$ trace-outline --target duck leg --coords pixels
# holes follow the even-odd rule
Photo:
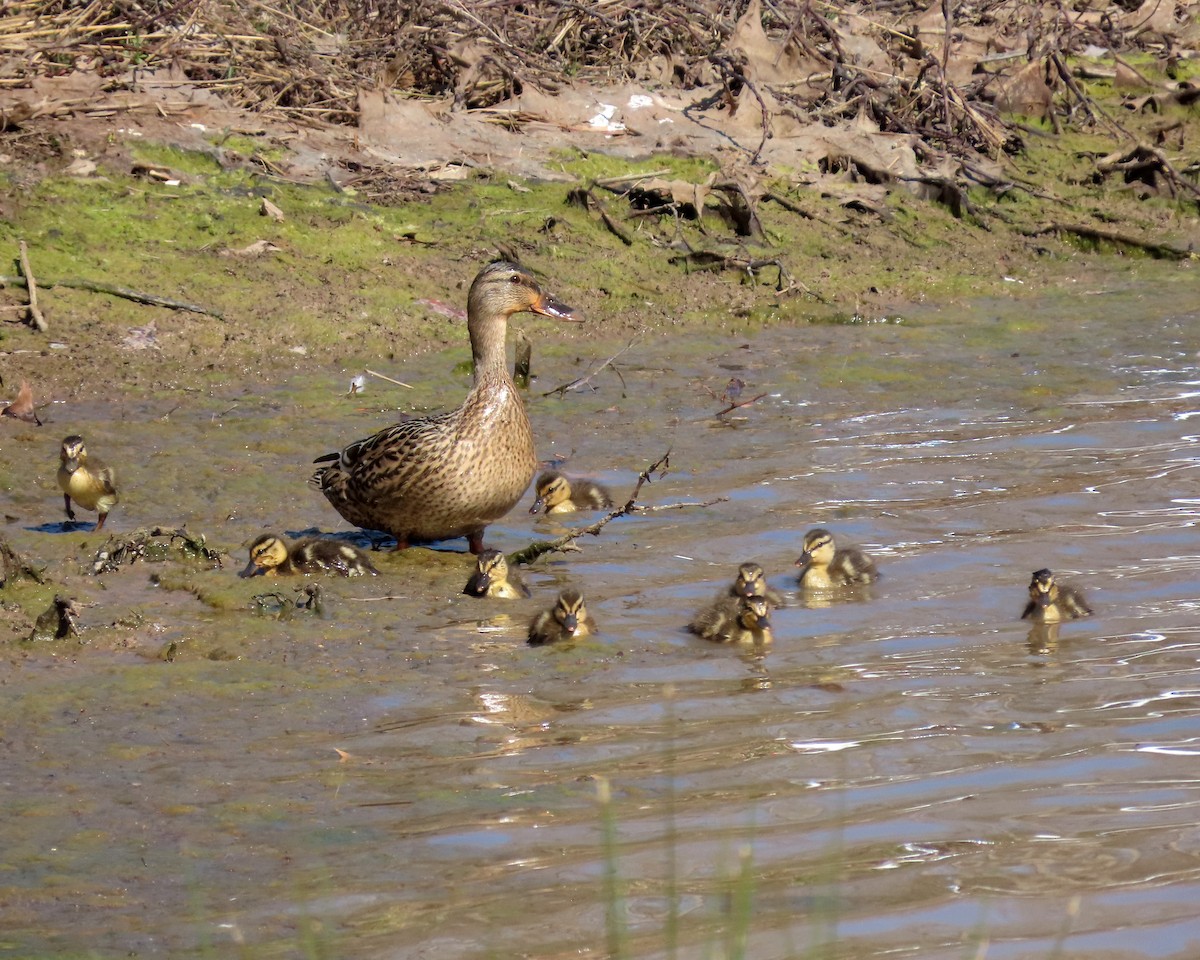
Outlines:
[[[483,529],[472,531],[468,536],[468,542],[469,552],[474,555],[478,555],[484,550],[483,539]]]
[[[105,512],[99,514],[98,522],[94,528],[94,532],[100,531],[103,527],[108,514]]]
[[[66,514],[69,520],[74,521],[76,518],[72,508],[71,499],[69,494],[64,494],[64,505]]]

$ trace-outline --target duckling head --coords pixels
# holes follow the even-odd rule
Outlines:
[[[761,595],[765,592],[764,573],[763,569],[758,563],[748,562],[740,565],[737,577],[734,586],[735,595],[746,597]]]
[[[1029,587],[1029,593],[1032,601],[1044,609],[1052,605],[1058,600],[1058,589],[1051,570],[1044,568],[1033,572]]]
[[[582,594],[576,589],[565,589],[559,595],[554,610],[554,617],[563,628],[568,636],[573,636],[579,628],[580,624],[587,619],[587,612]]]
[[[508,568],[506,557],[500,550],[488,549],[481,552],[476,558],[477,570],[479,575],[478,586],[485,593],[493,582],[502,582],[507,578]]]
[[[770,607],[765,597],[754,595],[741,598],[739,609],[739,619],[743,627],[752,630],[764,630],[770,626],[769,617]]]
[[[87,454],[83,438],[78,435],[71,435],[63,439],[60,452],[60,458],[63,469],[72,473],[86,460]]]
[[[250,543],[248,564],[238,576],[246,578],[277,569],[287,561],[289,552],[287,546],[278,536],[271,534],[263,534]]]
[[[468,295],[468,316],[484,318],[499,316],[508,317],[516,313],[528,311],[558,319],[578,322],[582,321],[573,309],[556,300],[543,291],[534,277],[526,268],[510,261],[498,260],[486,265],[474,279]]]
[[[566,477],[557,472],[549,471],[542,474],[538,479],[535,486],[536,498],[530,509],[530,514],[536,514],[544,509],[550,513],[556,506],[571,498],[571,489],[570,484]]]
[[[816,528],[806,533],[802,545],[802,553],[796,561],[796,566],[804,567],[814,562],[819,565],[828,565],[837,551],[833,536],[828,530],[821,528]]]

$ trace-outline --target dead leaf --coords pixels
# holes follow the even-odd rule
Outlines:
[[[271,217],[276,222],[284,223],[285,217],[283,211],[276,205],[266,198],[262,198],[260,209],[260,215]]]
[[[27,381],[22,380],[15,401],[0,410],[0,416],[6,416],[41,425],[41,421],[37,416],[34,405],[31,388]]]
[[[69,176],[82,177],[87,177],[92,175],[97,169],[97,164],[89,158],[80,157],[74,160],[64,169],[64,173]]]
[[[253,257],[261,256],[266,253],[276,252],[281,249],[269,241],[264,239],[260,239],[243,248],[237,249],[230,248],[220,251],[220,256]]]

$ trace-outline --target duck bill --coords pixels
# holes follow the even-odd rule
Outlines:
[[[68,473],[74,473],[79,467],[79,461],[75,458],[71,458],[62,461],[62,468]]]
[[[756,618],[756,625],[758,629],[763,630],[768,629],[770,625],[768,616],[760,616]]]
[[[532,516],[538,514],[544,507],[545,503],[544,498],[537,498],[529,509],[529,512]]]
[[[241,578],[248,578],[253,577],[263,572],[263,571],[252,559],[243,570],[237,575]]]
[[[801,567],[809,564],[812,558],[810,552],[803,552],[795,562],[795,566]]]
[[[563,618],[563,625],[568,635],[574,636],[578,629],[578,618],[574,615],[569,615]]]
[[[584,322],[574,309],[543,293],[539,299],[530,309],[534,312],[542,315],[569,322]]]
[[[1039,607],[1046,608],[1053,604],[1052,598],[1048,592],[1040,592],[1036,602]]]

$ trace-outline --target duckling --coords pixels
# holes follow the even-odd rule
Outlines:
[[[708,607],[700,611],[688,626],[690,631],[705,639],[720,642],[767,644],[773,642],[769,619],[770,605],[764,597],[759,595],[738,597],[724,597]]]
[[[344,576],[377,575],[378,571],[364,552],[350,544],[334,540],[319,538],[306,538],[289,546],[283,537],[268,533],[258,537],[249,545],[249,562],[239,575],[245,579],[260,574],[309,574],[329,572]]]
[[[469,579],[462,593],[476,597],[493,597],[505,599],[517,599],[530,597],[530,591],[515,570],[510,569],[504,554],[498,550],[488,549],[480,553],[476,559],[476,570]]]
[[[806,590],[828,590],[844,586],[869,584],[879,577],[874,562],[860,550],[854,547],[837,548],[833,536],[828,530],[817,528],[809,531],[803,539],[803,552],[795,563],[802,568],[799,578],[799,585]]]
[[[474,363],[474,384],[460,407],[444,414],[406,419],[315,461],[329,464],[318,469],[310,479],[342,517],[360,527],[388,532],[396,538],[397,551],[412,544],[466,536],[471,553],[481,553],[485,527],[504,516],[524,494],[537,468],[533,437],[524,404],[507,370],[505,343],[508,318],[523,310],[565,320],[577,320],[573,310],[544,293],[527,269],[506,260],[485,265],[473,281],[468,296],[468,331]]]
[[[561,591],[553,608],[538,613],[530,623],[528,641],[530,645],[542,645],[569,639],[575,639],[587,636],[597,631],[595,621],[589,617],[582,594],[576,589],[568,588]]]
[[[82,436],[72,435],[63,439],[60,452],[60,466],[57,472],[57,482],[63,492],[66,515],[73,522],[76,518],[72,506],[72,500],[82,508],[98,511],[98,520],[93,530],[101,530],[110,511],[119,501],[114,471],[97,458],[89,457]]]
[[[766,583],[764,569],[756,562],[748,562],[740,565],[737,577],[727,592],[727,596],[740,597],[761,596],[773,607],[781,606],[783,602],[783,597]]]
[[[1066,584],[1058,585],[1051,570],[1043,568],[1034,572],[1029,585],[1029,593],[1030,599],[1022,615],[1022,619],[1031,619],[1037,622],[1051,624],[1068,619],[1075,619],[1091,615],[1093,611],[1078,588]]]
[[[544,508],[547,514],[563,513],[584,510],[608,509],[614,505],[611,494],[607,488],[593,481],[584,479],[570,479],[556,471],[546,471],[538,478],[535,486],[536,498],[530,509],[530,514],[537,514]]]

